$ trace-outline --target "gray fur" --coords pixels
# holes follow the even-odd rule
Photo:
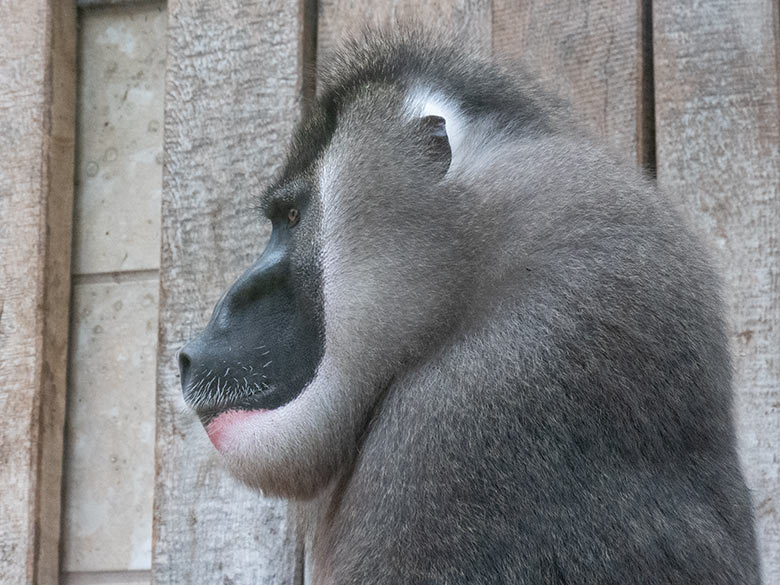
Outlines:
[[[731,372],[717,278],[671,200],[634,168],[577,129],[566,113],[527,76],[420,41],[380,35],[339,55],[310,121],[300,129],[279,184],[305,176],[312,182],[316,228],[306,228],[318,245],[303,247],[321,270],[326,352],[313,380],[268,433],[228,463],[244,480],[271,493],[308,500],[313,583],[346,585],[619,584],[739,585],[759,583],[750,501],[737,461],[731,411]],[[442,179],[419,151],[419,137],[404,105],[412,88],[421,86],[457,103],[463,136]]]

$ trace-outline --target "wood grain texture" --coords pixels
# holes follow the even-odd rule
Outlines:
[[[522,60],[549,87],[570,102],[583,125],[603,137],[620,153],[633,153],[638,163],[645,165],[652,164],[651,131],[646,125],[649,93],[645,89],[647,84],[644,51],[645,0],[618,2],[607,0],[594,0],[575,2],[551,2],[544,0],[494,0],[492,25],[494,53]]]
[[[53,0],[19,0],[0,4],[0,52],[0,151],[4,154],[0,171],[0,393],[0,524],[0,584],[55,585],[58,581],[58,558],[63,426],[67,352],[74,139],[76,22],[74,5]]]
[[[447,35],[453,35],[474,49],[490,49],[491,29],[491,0],[394,0],[379,2],[373,2],[369,0],[319,0],[317,48],[318,57],[325,57],[345,39],[357,35],[366,26],[389,28],[405,23],[415,23]]]
[[[254,208],[255,199],[280,163],[281,154],[300,112],[302,27],[301,5],[283,0],[234,0],[228,3],[217,0],[185,0],[169,2],[168,45],[164,147],[166,158],[163,185],[156,461],[157,471],[154,523],[153,575],[155,584],[228,583],[235,585],[282,585],[295,582],[297,566],[294,510],[284,502],[264,499],[229,477],[199,422],[182,403],[175,352],[204,326],[221,293],[262,253],[269,229]]]
[[[778,24],[772,0],[742,0],[738,9],[729,1],[686,2],[656,0],[653,7],[658,179],[661,185],[679,196],[695,222],[706,232],[724,270],[734,352],[737,426],[744,469],[753,494],[766,584],[780,583],[780,389],[780,270],[780,97],[778,93]]]

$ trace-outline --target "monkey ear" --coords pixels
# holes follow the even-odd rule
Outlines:
[[[425,156],[429,158],[439,174],[439,178],[445,174],[449,168],[451,161],[452,153],[446,129],[446,122],[443,117],[435,115],[428,115],[419,119],[419,127],[422,134],[422,142]]]

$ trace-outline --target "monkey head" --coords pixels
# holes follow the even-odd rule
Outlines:
[[[232,471],[245,482],[269,494],[305,498],[316,494],[355,454],[361,436],[384,392],[399,369],[419,359],[450,326],[460,304],[467,302],[464,284],[468,279],[469,246],[460,245],[465,197],[453,190],[447,176],[465,119],[456,104],[429,88],[404,88],[369,82],[346,98],[337,92],[325,93],[310,118],[297,131],[287,163],[276,182],[262,195],[260,207],[273,229],[264,253],[220,299],[205,330],[181,350],[179,358],[185,400],[198,413],[212,441]]]

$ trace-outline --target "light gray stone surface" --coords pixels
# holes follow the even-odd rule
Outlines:
[[[158,279],[81,284],[74,287],[69,390],[67,418],[64,489],[63,569],[67,571],[115,571],[127,569],[149,569],[151,564],[152,518],[154,478],[155,371],[158,305]]]
[[[160,199],[162,180],[162,126],[164,83],[166,18],[165,5],[158,2],[137,6],[80,10],[79,97],[73,271],[77,275],[111,273],[115,276],[77,276],[73,296],[64,482],[62,582],[66,584],[132,585],[150,582],[154,472],[155,361],[157,336]]]
[[[73,273],[78,274],[159,268],[160,198],[162,179],[162,128],[164,80],[166,12],[163,4],[146,5],[85,10],[80,11],[79,87],[77,166],[77,195],[75,205]]]

